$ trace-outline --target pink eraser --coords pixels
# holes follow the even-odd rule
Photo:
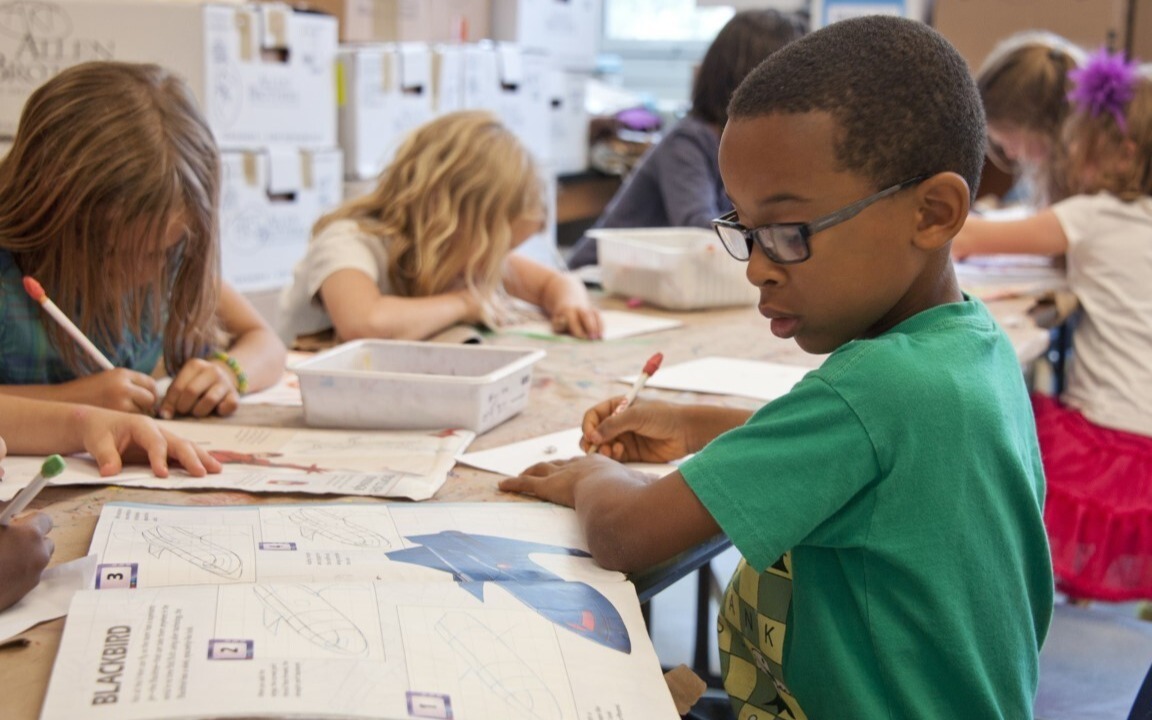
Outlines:
[[[31,276],[24,276],[23,281],[23,286],[28,295],[38,302],[43,302],[46,296],[45,292],[39,282]]]
[[[663,359],[662,353],[656,353],[648,360],[643,369],[643,374],[651,376],[659,369]]]

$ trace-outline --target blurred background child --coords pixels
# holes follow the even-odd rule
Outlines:
[[[317,221],[306,257],[296,267],[294,281],[281,296],[281,338],[290,343],[300,336],[333,331],[340,341],[362,338],[426,339],[454,325],[481,323],[494,328],[512,317],[509,295],[537,306],[547,314],[555,330],[586,339],[601,336],[600,319],[580,281],[512,252],[543,227],[547,216],[543,182],[526,147],[492,115],[477,110],[446,114],[417,129],[406,139],[370,194],[345,204]]]
[[[985,109],[988,124],[989,156],[1000,169],[1015,176],[1017,183],[1003,200],[1040,207],[1067,197],[1069,192],[1059,168],[1060,133],[1069,111],[1068,94],[1071,88],[1068,72],[1083,65],[1086,54],[1080,47],[1053,33],[1032,31],[1016,34],[999,43],[989,55],[977,73],[977,84]]]
[[[731,204],[724,192],[717,159],[720,137],[727,120],[727,106],[733,92],[748,73],[766,57],[805,33],[807,23],[796,15],[768,9],[743,11],[734,15],[719,32],[704,56],[695,76],[691,97],[691,109],[640,162],[611,201],[594,227],[613,228],[686,226],[709,228],[711,220],[731,210]],[[596,240],[586,235],[572,250],[567,263],[574,268],[596,263],[598,259]]]
[[[1067,254],[1067,282],[1082,310],[1074,335],[1066,389],[1059,399],[1034,394],[1033,401],[1048,487],[1045,516],[1057,578],[1062,589],[1077,597],[1117,600],[1152,599],[1152,409],[1152,272],[1152,67],[1141,68],[1101,50],[1079,71],[1073,71],[1072,112],[1065,129],[1069,190],[1077,194],[1021,221],[997,222],[970,217],[952,247],[955,255],[998,253]]]
[[[219,158],[215,142],[185,83],[157,65],[106,62],[69,67],[35,91],[26,103],[12,148],[0,167],[0,393],[85,404],[138,413],[160,412],[161,416],[231,414],[241,393],[273,385],[283,373],[285,350],[278,338],[244,298],[221,281],[218,258]],[[22,276],[31,276],[117,368],[103,372],[22,288]],[[175,379],[162,399],[152,373],[163,368]]]

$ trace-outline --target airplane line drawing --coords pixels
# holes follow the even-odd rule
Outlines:
[[[347,545],[366,548],[391,548],[392,544],[388,539],[372,530],[357,523],[336,511],[312,507],[301,507],[288,514],[288,519],[298,526],[302,536],[313,540],[317,535]]]
[[[168,552],[194,566],[221,577],[240,578],[243,571],[243,562],[235,552],[181,527],[169,525],[158,525],[144,529],[141,533],[148,546],[148,552],[156,557],[160,557],[164,552]]]
[[[276,632],[278,625],[282,622],[298,635],[318,648],[345,655],[364,655],[368,649],[368,643],[360,628],[316,591],[303,585],[283,585],[269,586],[255,585],[252,590],[265,607],[265,625]]]
[[[465,613],[444,614],[434,625],[435,631],[462,660],[467,668],[460,679],[471,675],[519,717],[535,720],[559,720],[563,714],[556,697],[546,684],[519,655],[492,630],[478,619]],[[482,658],[471,648],[483,648],[485,656],[496,656],[495,660]]]

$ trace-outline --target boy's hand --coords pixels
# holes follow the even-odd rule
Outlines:
[[[575,507],[575,490],[577,483],[596,474],[605,472],[618,473],[625,469],[618,464],[598,455],[594,455],[564,460],[538,463],[523,471],[520,476],[503,480],[498,484],[501,491],[529,494],[544,500],[569,507]]]
[[[686,423],[677,419],[679,407],[667,403],[638,400],[619,414],[612,414],[624,397],[617,396],[596,405],[585,413],[582,424],[581,448],[586,451],[593,446],[599,446],[598,452],[621,462],[642,462],[665,463],[681,458],[693,451],[687,438]]]
[[[223,361],[194,358],[188,361],[173,380],[158,411],[160,417],[167,419],[180,415],[191,415],[195,417],[204,417],[214,412],[221,416],[228,416],[235,412],[239,403],[239,393],[235,374]]]
[[[46,536],[52,528],[52,520],[45,514],[38,512],[24,515],[13,520],[8,527],[0,527],[0,610],[4,610],[18,601],[39,583],[40,577],[54,550],[54,541]]]
[[[565,305],[554,310],[550,318],[553,331],[557,333],[566,333],[578,338],[598,340],[603,337],[603,329],[601,316],[597,310],[587,305]]]
[[[102,476],[116,475],[121,471],[125,460],[132,462],[147,461],[155,475],[162,478],[168,477],[168,459],[176,461],[192,476],[199,477],[222,471],[220,463],[197,445],[166,430],[150,418],[98,410],[83,409],[80,413],[78,420],[81,445],[95,458]]]
[[[123,368],[116,368],[85,376],[65,383],[68,392],[58,399],[122,412],[151,414],[158,398],[155,380],[148,375]]]

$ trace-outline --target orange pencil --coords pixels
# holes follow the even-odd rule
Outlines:
[[[618,414],[627,408],[636,398],[648,380],[659,368],[663,359],[663,354],[658,352],[649,358],[641,372],[637,377],[631,389],[613,411],[612,416]],[[599,445],[593,445],[588,448],[587,454],[595,454],[599,449]]]

